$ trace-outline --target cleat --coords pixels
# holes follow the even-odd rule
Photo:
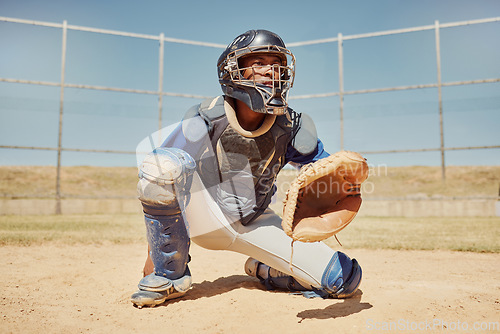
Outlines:
[[[144,307],[154,307],[163,303],[167,300],[169,300],[181,297],[191,288],[191,276],[188,268],[187,268],[184,276],[177,280],[172,281],[166,278],[152,274],[145,277],[139,282],[139,290],[134,293],[131,297],[131,302],[136,306],[141,308]]]
[[[169,289],[170,293],[167,291],[162,293],[140,290],[135,293],[131,296],[131,301],[137,308],[141,309],[144,307],[150,307],[152,308],[158,305],[162,304],[168,300],[170,300],[182,297],[186,292],[177,292],[172,288]]]
[[[144,307],[144,306],[149,307],[153,307],[161,304],[165,302],[167,298],[166,293],[155,292],[142,290],[139,290],[131,296],[131,302],[140,309]]]

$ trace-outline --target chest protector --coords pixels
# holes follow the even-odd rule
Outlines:
[[[267,208],[276,189],[275,182],[278,173],[285,164],[285,155],[288,147],[298,130],[300,117],[297,113],[290,109],[286,115],[276,117],[271,127],[264,134],[245,136],[232,126],[225,111],[224,97],[203,101],[196,110],[191,108],[191,114],[186,117],[200,116],[205,121],[208,134],[207,147],[200,149],[200,153],[197,158],[198,164],[198,172],[205,186],[226,215],[232,221],[239,221],[243,224],[248,224],[256,218]]]

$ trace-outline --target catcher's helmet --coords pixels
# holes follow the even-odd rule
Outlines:
[[[289,89],[293,86],[295,67],[295,59],[293,55],[286,47],[282,39],[276,34],[266,30],[250,30],[235,38],[233,42],[229,45],[219,58],[217,62],[219,82],[225,95],[235,98],[244,102],[255,112],[274,114],[280,115],[285,113],[287,109],[287,98]],[[255,81],[255,79],[247,79],[242,75],[243,69],[238,61],[242,58],[251,55],[257,55],[264,54],[277,56],[282,60],[280,64],[272,65],[275,73],[279,73],[279,75],[273,75],[272,79],[273,83],[272,87],[263,84]]]

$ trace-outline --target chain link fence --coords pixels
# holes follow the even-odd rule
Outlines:
[[[4,17],[0,17],[0,21],[14,24],[53,28],[61,30],[60,67],[60,81],[40,81],[27,78],[14,78],[0,77],[2,83],[59,87],[59,113],[57,129],[57,146],[49,146],[0,145],[1,149],[51,151],[56,152],[57,156],[55,163],[57,170],[55,189],[56,213],[61,213],[61,199],[63,195],[61,191],[61,155],[66,152],[106,153],[135,155],[136,151],[93,148],[79,148],[63,145],[62,136],[64,127],[65,99],[65,93],[67,89],[119,92],[127,94],[134,94],[156,96],[158,101],[157,108],[157,116],[158,130],[164,126],[163,113],[163,98],[168,97],[176,97],[200,100],[209,97],[202,94],[194,94],[167,92],[164,88],[165,44],[169,43],[223,50],[226,46],[221,44],[179,39],[168,37],[163,33],[156,35],[151,35],[71,25],[65,21],[61,23],[46,22]],[[339,134],[340,148],[344,149],[345,126],[344,122],[345,114],[349,112],[344,105],[344,100],[346,96],[425,89],[435,89],[438,96],[436,110],[439,115],[438,124],[440,139],[434,147],[411,149],[395,149],[364,151],[363,154],[376,154],[418,152],[439,152],[441,161],[441,176],[444,181],[446,174],[445,151],[499,149],[500,145],[495,144],[475,146],[460,146],[450,147],[445,145],[444,138],[444,128],[442,89],[448,87],[494,83],[500,82],[500,77],[479,78],[474,80],[443,82],[442,77],[441,45],[440,36],[443,29],[494,23],[500,22],[500,17],[475,20],[446,23],[435,22],[431,25],[353,35],[344,35],[340,33],[335,37],[287,44],[288,48],[306,48],[313,45],[328,44],[336,45],[338,62],[338,91],[317,94],[297,95],[289,97],[296,100],[319,99],[333,97],[338,98],[339,106]],[[344,44],[355,40],[372,38],[391,35],[401,35],[421,31],[434,31],[436,78],[435,82],[412,85],[356,90],[344,90],[344,83],[345,79],[344,68],[345,57],[344,50]],[[66,82],[68,33],[69,30],[91,33],[108,35],[145,40],[158,41],[158,59],[157,90],[145,90]]]

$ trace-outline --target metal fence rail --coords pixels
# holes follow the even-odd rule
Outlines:
[[[180,39],[167,37],[162,33],[158,35],[151,35],[72,25],[68,25],[66,21],[58,23],[12,18],[0,16],[0,22],[6,22],[56,28],[62,30],[61,62],[61,73],[60,82],[37,81],[24,79],[10,78],[0,78],[0,82],[60,87],[60,96],[58,136],[58,147],[50,147],[0,145],[1,148],[57,151],[57,158],[56,195],[57,203],[56,214],[61,212],[60,201],[62,197],[60,186],[61,155],[63,151],[132,154],[136,151],[67,148],[62,146],[62,138],[64,103],[64,88],[71,88],[97,90],[152,95],[158,96],[158,129],[162,128],[162,100],[164,96],[168,96],[203,99],[208,96],[182,93],[163,92],[164,42],[224,49],[226,45],[220,44]],[[500,22],[500,17],[445,23],[436,22],[430,25],[344,36],[340,32],[336,37],[291,43],[287,43],[287,47],[300,47],[328,43],[338,43],[338,69],[339,91],[319,94],[313,94],[293,96],[289,99],[304,99],[321,98],[339,96],[340,128],[340,147],[344,149],[344,95],[350,95],[429,88],[438,88],[438,101],[440,137],[440,145],[436,148],[367,151],[362,153],[375,154],[436,151],[441,152],[441,160],[442,178],[445,179],[445,151],[458,150],[493,149],[500,148],[500,145],[457,147],[445,147],[444,142],[442,95],[441,91],[442,87],[500,82],[500,78],[486,78],[474,80],[451,82],[441,82],[440,29],[496,22]],[[159,41],[158,55],[159,59],[158,82],[158,90],[154,91],[69,83],[65,82],[67,30],[74,30],[95,33]],[[415,32],[428,30],[435,30],[436,60],[437,70],[435,83],[348,91],[344,91],[344,61],[343,42],[351,40]]]
[[[500,22],[500,17],[456,22],[441,24],[436,20],[434,25],[429,25],[409,28],[345,36],[339,33],[337,37],[311,41],[293,43],[289,43],[288,46],[301,46],[336,42],[338,46],[339,92],[335,92],[320,94],[314,94],[291,97],[296,99],[307,98],[316,98],[334,96],[338,96],[340,100],[340,145],[342,150],[344,147],[344,107],[343,101],[344,95],[348,95],[395,91],[428,88],[438,88],[438,94],[439,123],[440,135],[440,145],[439,149],[432,148],[417,150],[366,151],[361,153],[368,153],[372,154],[385,153],[419,152],[428,151],[440,151],[441,155],[441,169],[442,179],[445,180],[445,150],[466,150],[492,148],[498,148],[498,145],[474,147],[464,147],[446,148],[444,144],[444,132],[442,98],[442,87],[449,86],[468,85],[472,84],[500,82],[500,78],[493,78],[476,80],[442,83],[441,77],[440,29],[463,26],[496,22]],[[435,36],[437,74],[437,83],[417,85],[351,91],[345,92],[343,86],[344,81],[343,72],[343,42],[347,40],[376,37],[422,31],[435,30]]]

